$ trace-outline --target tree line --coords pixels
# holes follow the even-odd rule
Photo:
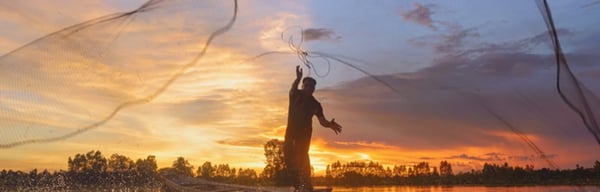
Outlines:
[[[191,177],[195,177],[218,182],[239,184],[250,185],[254,185],[258,182],[262,182],[254,169],[246,168],[235,168],[231,167],[227,164],[217,164],[213,165],[210,161],[206,161],[194,171],[194,166],[189,163],[184,157],[179,157],[174,161],[172,166],[167,168],[163,168],[158,171],[160,174],[167,175],[182,175]]]
[[[151,155],[144,159],[138,159],[135,161],[125,155],[114,154],[107,158],[99,151],[92,150],[86,153],[80,154],[76,154],[73,158],[69,157],[67,162],[68,166],[68,170],[63,170],[51,172],[44,170],[39,172],[36,168],[29,172],[6,170],[0,171],[0,191],[20,191],[29,189],[54,190],[76,190],[86,190],[92,188],[120,188],[124,189],[131,188],[158,188],[162,185],[157,173],[157,165],[155,156]]]
[[[259,174],[256,170],[247,168],[234,168],[227,164],[213,164],[209,160],[196,168],[183,157],[179,157],[168,167],[158,169],[155,156],[150,155],[146,158],[134,160],[124,155],[114,154],[107,158],[99,151],[92,151],[67,158],[68,170],[50,172],[46,170],[40,171],[34,169],[29,172],[6,170],[0,171],[0,191],[18,191],[31,188],[46,190],[72,190],[96,188],[111,189],[160,188],[163,184],[159,175],[182,175],[220,182],[249,185],[279,185],[288,186],[290,181],[283,158],[283,142],[273,139],[264,144],[265,166]],[[442,160],[438,167],[425,162],[421,162],[411,166],[403,165],[386,166],[374,161],[354,161],[342,163],[338,161],[328,165],[324,176],[313,176],[313,185],[337,186],[408,185],[600,185],[600,162],[596,161],[592,168],[587,168],[577,165],[575,169],[555,170],[546,168],[536,169],[529,164],[524,167],[516,166],[510,166],[506,163],[500,165],[486,163],[481,170],[472,170],[468,172],[454,174],[451,163]]]
[[[485,163],[481,170],[472,170],[467,172],[455,174],[450,163],[446,161],[441,161],[438,166],[432,165],[427,162],[420,162],[414,165],[397,165],[385,167],[381,164],[373,161],[353,161],[344,163],[338,162],[327,165],[325,176],[313,176],[313,184],[329,186],[345,186],[400,185],[485,185],[494,186],[503,185],[507,186],[524,185],[600,185],[600,162],[596,160],[592,168],[587,168],[577,165],[575,169],[566,169],[562,170],[545,168],[535,170],[533,165],[519,166],[509,166],[507,162],[501,165]],[[283,160],[283,141],[274,139],[267,142],[264,146],[266,161],[266,165],[261,175],[270,185],[290,185]]]
[[[597,160],[592,168],[587,168],[577,165],[575,169],[555,170],[546,168],[536,169],[531,165],[522,166],[511,166],[507,163],[501,164],[494,164],[484,163],[482,170],[475,170],[454,174],[451,165],[446,161],[441,161],[439,167],[432,166],[427,162],[421,162],[413,166],[407,166],[403,165],[384,168],[381,164],[374,162],[355,161],[344,163],[336,162],[327,166],[326,175],[322,177],[316,177],[314,183],[321,185],[356,185],[360,186],[383,185],[474,185],[497,186],[540,185],[600,185],[600,162]]]

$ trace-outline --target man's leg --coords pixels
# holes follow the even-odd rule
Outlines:
[[[291,183],[295,189],[298,189],[301,184],[299,177],[300,173],[300,162],[298,158],[297,152],[298,150],[296,141],[294,140],[289,139],[284,142],[284,159],[287,169],[288,177],[291,181]]]
[[[304,156],[303,161],[301,166],[302,168],[301,167],[302,174],[301,172],[303,184],[302,182],[302,184],[307,191],[311,191],[313,190],[313,186],[311,180],[311,172],[310,159],[308,154],[307,152]]]
[[[311,177],[310,160],[309,155],[308,153],[310,145],[310,140],[309,140],[299,143],[299,154],[297,154],[299,158],[298,157],[299,163],[298,161],[299,169],[298,179],[300,182],[300,191],[312,191],[313,187],[312,185],[310,175]]]

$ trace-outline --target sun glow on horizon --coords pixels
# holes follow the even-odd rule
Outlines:
[[[344,128],[339,135],[321,126],[315,117],[309,154],[315,173],[320,176],[334,162],[375,162],[391,167],[398,165],[414,166],[423,161],[438,167],[441,160],[450,162],[455,173],[481,168],[484,163],[507,163],[521,166],[550,167],[539,151],[563,168],[572,168],[577,164],[589,167],[600,155],[593,138],[577,118],[554,94],[554,74],[547,59],[552,53],[538,49],[546,29],[538,14],[531,11],[499,13],[495,6],[505,6],[495,1],[482,2],[476,11],[490,11],[489,15],[471,18],[460,1],[451,3],[440,1],[420,9],[432,9],[427,20],[407,20],[397,11],[414,9],[414,3],[389,1],[376,3],[347,1],[314,3],[299,1],[280,2],[240,1],[239,12],[232,29],[216,37],[198,60],[193,59],[201,52],[210,31],[226,24],[233,8],[231,2],[196,1],[200,14],[188,17],[171,12],[161,18],[160,11],[179,2],[157,2],[157,11],[142,12],[147,16],[157,14],[154,20],[143,15],[121,24],[106,22],[106,32],[99,29],[97,24],[89,24],[90,34],[79,36],[84,30],[76,31],[54,39],[66,46],[43,39],[24,44],[38,38],[52,38],[51,31],[61,29],[85,18],[131,7],[137,2],[97,1],[98,7],[77,1],[62,3],[43,1],[20,3],[0,3],[0,43],[1,50],[17,49],[0,58],[4,81],[0,83],[0,128],[9,128],[4,138],[19,140],[58,134],[94,124],[118,110],[110,121],[77,136],[49,143],[39,143],[0,150],[0,169],[16,169],[26,171],[31,169],[66,170],[68,157],[98,149],[106,158],[118,153],[135,160],[155,154],[159,168],[170,167],[177,157],[187,158],[195,169],[207,161],[237,168],[252,168],[259,173],[265,166],[264,144],[272,139],[283,140],[286,129],[290,86],[295,77],[294,69],[297,64],[304,68],[304,76],[316,77],[318,82],[314,97],[321,102],[326,117],[336,119]],[[578,22],[568,22],[565,47],[571,50],[592,50],[597,46],[597,26],[580,23],[587,17],[568,14]],[[474,100],[455,93],[473,89],[523,131],[518,134],[490,115],[485,115]],[[311,56],[314,68],[309,69],[295,54],[270,54],[271,51],[290,52],[288,37],[297,45],[302,34],[307,35],[301,48],[311,54],[322,53],[338,57],[354,65]],[[598,69],[586,63],[598,60],[596,54],[568,52],[578,61],[585,81],[594,82]],[[123,103],[145,98],[171,83],[168,87],[152,101],[120,108]],[[40,60],[28,65],[11,65],[22,60]],[[540,86],[549,89],[527,94]],[[321,77],[329,63],[331,72]],[[584,9],[593,17],[594,9]],[[181,72],[172,83],[169,78]],[[530,50],[511,50],[528,46]],[[590,83],[590,88],[596,91],[598,86]],[[515,15],[528,19],[511,19]],[[57,11],[75,8],[73,12]],[[300,29],[313,29],[311,34]],[[113,38],[114,44],[103,40]],[[572,13],[560,9],[561,14]],[[464,57],[455,54],[466,52]],[[537,145],[526,142],[524,137]],[[34,51],[26,52],[30,46]]]

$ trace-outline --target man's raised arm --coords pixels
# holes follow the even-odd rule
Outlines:
[[[298,90],[298,86],[303,74],[302,69],[299,65],[297,66],[296,67],[296,79],[293,81],[292,86],[289,93],[290,95],[290,96],[297,92]]]

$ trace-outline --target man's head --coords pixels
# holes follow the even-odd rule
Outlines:
[[[310,77],[305,77],[302,81],[302,89],[307,93],[312,95],[313,91],[314,92],[316,84],[316,80]]]

